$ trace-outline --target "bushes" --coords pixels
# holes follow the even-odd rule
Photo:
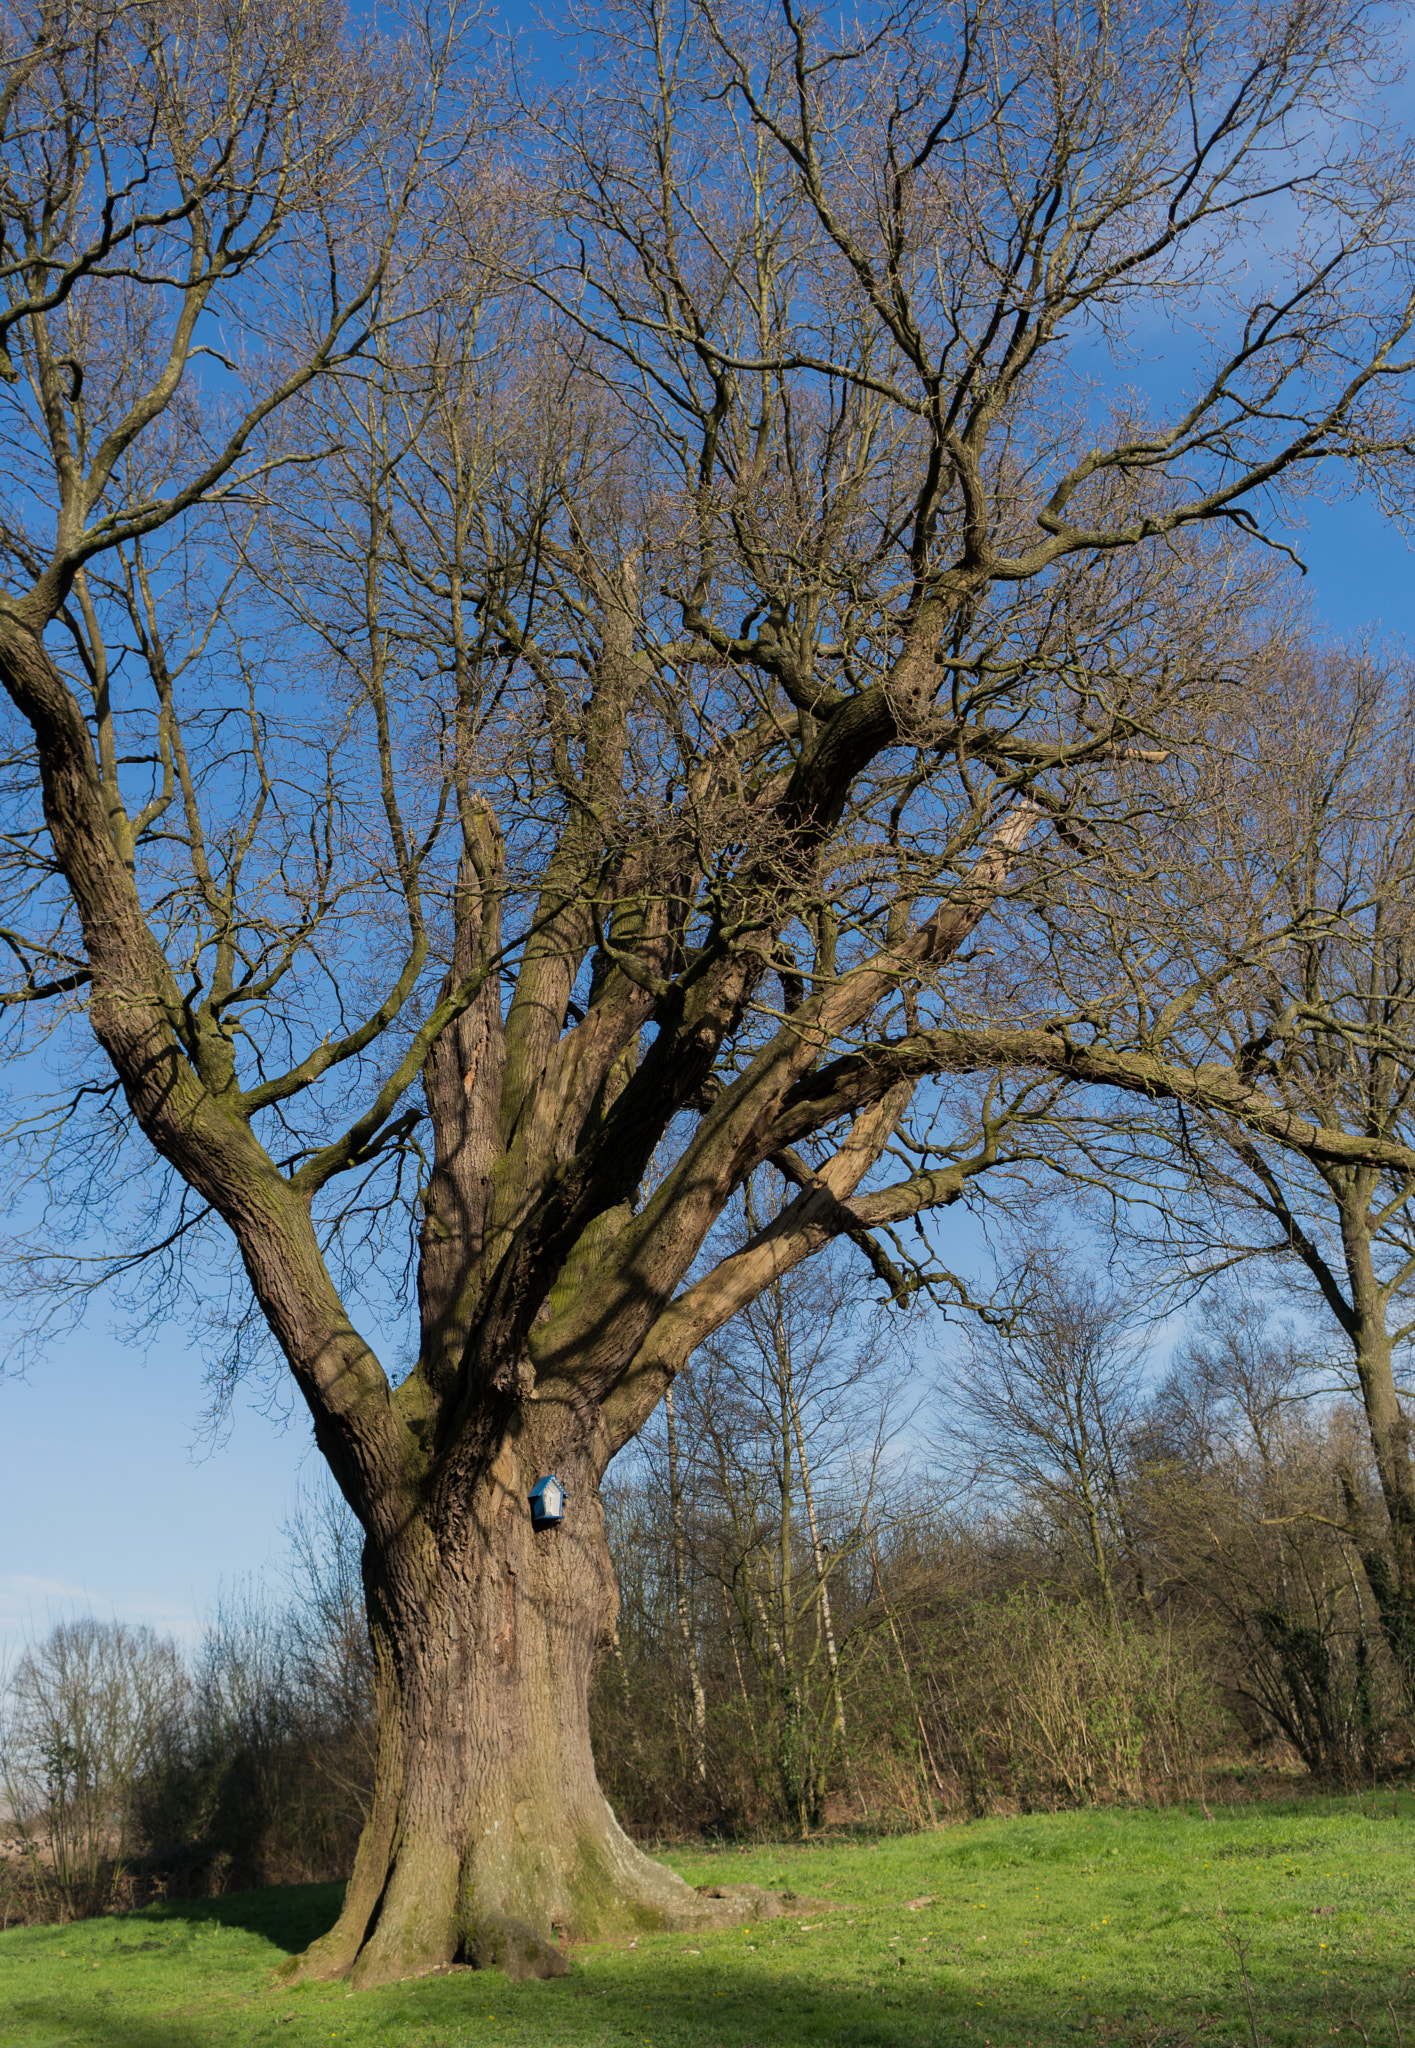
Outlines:
[[[146,1628],[85,1618],[62,1623],[21,1656],[10,1684],[0,1769],[13,1847],[24,1866],[24,1877],[11,1883],[31,1915],[67,1920],[103,1909],[122,1882],[140,1835],[138,1806],[141,1788],[162,1776],[180,1750],[192,1698],[189,1678],[175,1645]]]
[[[310,1689],[300,1665],[300,1639],[290,1620],[246,1593],[224,1601],[190,1668],[175,1644],[144,1629],[86,1619],[62,1623],[20,1659],[6,1699],[1,1750],[10,1854],[0,1881],[0,1921],[65,1920],[137,1904],[147,1898],[343,1876],[351,1864],[371,1781],[372,1732],[367,1715],[350,1720],[339,1697]]]
[[[1161,1624],[1136,1622],[1117,1628],[1085,1603],[1062,1603],[1032,1590],[955,1605],[952,1612],[928,1608],[911,1618],[936,1757],[976,1812],[1002,1799],[1032,1810],[1102,1800],[1186,1795],[1200,1784],[1205,1763],[1236,1734],[1215,1684],[1188,1645]]]
[[[316,1496],[290,1525],[289,1600],[279,1609],[251,1586],[225,1592],[192,1658],[148,1629],[88,1618],[61,1623],[19,1659],[0,1710],[0,1787],[10,1810],[8,1856],[0,1869],[0,1922],[64,1919],[130,1906],[152,1896],[200,1894],[235,1887],[344,1877],[350,1866],[373,1782],[372,1672],[357,1571],[357,1531],[329,1491]]]
[[[924,1576],[883,1591],[852,1620],[847,1736],[830,1749],[823,1793],[824,1818],[912,1825],[1006,1809],[1042,1810],[1098,1801],[1183,1798],[1199,1791],[1215,1756],[1243,1741],[1201,1647],[1152,1620],[1114,1627],[1093,1606],[1028,1589],[961,1593],[943,1577]],[[705,1653],[707,1778],[702,1784],[692,1771],[669,1669],[649,1658],[616,1656],[603,1670],[594,1701],[596,1747],[605,1788],[626,1824],[650,1835],[777,1830],[786,1820],[777,1775],[776,1703],[719,1640]]]

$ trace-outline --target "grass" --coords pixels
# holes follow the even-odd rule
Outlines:
[[[888,1840],[679,1852],[666,1858],[692,1882],[754,1881],[822,1902],[787,1919],[708,1936],[665,1936],[580,1950],[569,1979],[513,1985],[498,1976],[460,1972],[351,1996],[340,1986],[280,1987],[272,1967],[331,1922],[339,1888],[303,1887],[249,1893],[60,1928],[19,1929],[0,1935],[0,2043],[5,2048],[256,2048],[670,2048],[935,2048],[1082,2048],[1077,2036],[1142,2048],[1235,2043],[1260,2048],[1334,2040],[1415,2048],[1415,1802],[1372,1795],[1217,1810],[1212,1822],[1186,1811],[1107,1811],[990,1821]]]

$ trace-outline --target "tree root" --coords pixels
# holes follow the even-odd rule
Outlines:
[[[753,1920],[780,1919],[798,1911],[814,1911],[819,1909],[819,1902],[807,1900],[792,1892],[775,1893],[750,1884],[698,1886],[694,1894],[702,1905],[702,1915],[685,1918],[685,1924],[707,1928],[734,1926]]]
[[[475,1969],[499,1969],[513,1981],[559,1977],[569,1973],[572,1965],[562,1949],[543,1939],[526,1923],[493,1915],[481,1920],[467,1930],[461,1945],[461,1958]]]

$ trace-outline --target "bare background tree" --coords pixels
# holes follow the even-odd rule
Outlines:
[[[987,1499],[995,1494],[1036,1512],[1039,1536],[1057,1540],[1074,1577],[1074,1559],[1092,1576],[1100,1609],[1111,1628],[1119,1628],[1125,1606],[1147,1594],[1127,1505],[1126,1465],[1141,1398],[1139,1344],[1114,1283],[1076,1270],[1073,1259],[1049,1244],[1033,1244],[1001,1279],[1014,1304],[1010,1314],[974,1330],[943,1401],[947,1452],[970,1460],[965,1478]]]
[[[22,1859],[33,1888],[58,1919],[76,1918],[99,1909],[144,1839],[138,1805],[141,1786],[160,1777],[177,1752],[189,1714],[190,1678],[173,1644],[148,1629],[84,1618],[57,1625],[43,1641],[23,1651],[9,1680],[0,1748],[0,1778],[12,1846]]]
[[[1415,879],[1411,776],[1415,742],[1407,666],[1363,652],[1320,654],[1303,640],[1274,635],[1206,750],[1185,766],[1195,788],[1180,834],[1155,834],[1155,880],[1137,916],[1123,874],[1103,901],[1049,905],[1047,963],[1057,1007],[1076,1005],[1080,1060],[1169,1105],[1140,1107],[1128,1096],[1112,1130],[1085,1138],[1082,1169],[1114,1204],[1119,1234],[1157,1278],[1185,1292],[1236,1267],[1299,1285],[1327,1335],[1313,1339],[1327,1391],[1348,1390],[1360,1403],[1378,1487],[1371,1499],[1354,1463],[1340,1511],[1408,1695],[1415,1700],[1415,1462],[1398,1365],[1411,1334],[1412,1054],[1412,889]]]
[[[1370,1454],[1362,1454],[1359,1421],[1350,1408],[1311,1401],[1312,1367],[1273,1324],[1269,1305],[1243,1292],[1212,1297],[1204,1327],[1157,1390],[1137,1436],[1134,1505],[1162,1599],[1198,1605],[1216,1622],[1221,1675],[1250,1732],[1278,1731],[1313,1772],[1340,1777],[1374,1770],[1398,1707],[1401,1667],[1378,1657],[1379,1608],[1362,1589],[1360,1558],[1341,1507],[1359,1483],[1363,1507],[1373,1489]]]
[[[757,1773],[765,1775],[784,1823],[803,1836],[823,1818],[827,1785],[850,1777],[849,1702],[870,1637],[843,1617],[858,1608],[874,1526],[893,1517],[885,1496],[901,1465],[891,1453],[903,1419],[898,1396],[903,1330],[886,1331],[878,1310],[859,1298],[859,1273],[831,1253],[773,1283],[733,1322],[707,1342],[645,1433],[616,1487],[625,1510],[633,1498],[641,1520],[673,1529],[674,1605],[691,1713],[694,1764],[720,1824],[729,1824],[755,1803]],[[620,1623],[642,1660],[654,1606],[642,1582],[638,1599]],[[744,1205],[741,1220],[749,1231],[761,1228],[774,1177],[763,1175]],[[709,1665],[715,1682],[711,1742],[703,1674]],[[652,1553],[659,1543],[648,1530],[641,1539]]]

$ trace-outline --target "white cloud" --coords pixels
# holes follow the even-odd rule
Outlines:
[[[190,1604],[176,1602],[138,1590],[112,1590],[101,1593],[90,1586],[35,1574],[0,1574],[0,1669],[26,1646],[61,1620],[87,1614],[150,1626],[181,1641],[192,1641],[200,1631],[200,1619]]]
[[[63,1581],[22,1574],[0,1575],[0,1603],[8,1604],[16,1600],[30,1601],[37,1597],[45,1599],[80,1600],[87,1598],[86,1588]]]

